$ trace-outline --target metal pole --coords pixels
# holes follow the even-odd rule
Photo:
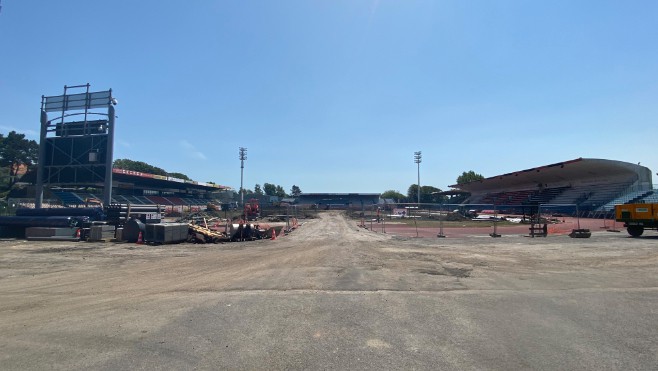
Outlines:
[[[417,223],[416,219],[414,216],[414,221],[416,233],[416,237],[418,238],[419,237]]]
[[[439,215],[439,219],[440,229],[438,235],[437,233],[437,237],[442,238],[447,237],[444,235],[443,222],[443,209],[442,204],[440,204]]]
[[[373,231],[374,231],[373,228],[373,221],[372,214],[372,210],[371,208],[370,215],[370,230]]]
[[[501,237],[501,235],[497,233],[497,223],[498,215],[496,207],[495,201],[494,199],[493,208],[494,213],[493,226],[493,233],[490,234],[490,236],[495,238],[500,237]]]
[[[417,176],[418,174],[417,191],[417,201],[419,205],[420,203],[420,171],[419,173],[420,161],[418,164]]]
[[[420,151],[416,151],[418,152],[414,152],[414,162],[417,163],[418,170],[417,171],[418,176],[417,191],[417,203],[420,204],[420,164],[422,161],[422,152]]]
[[[290,211],[290,207],[289,204],[286,208],[286,222],[287,230],[290,230],[290,214],[289,209]]]
[[[240,192],[240,196],[241,206],[244,207],[244,197],[243,178],[244,166],[244,162],[247,158],[246,154],[247,152],[247,148],[241,147],[239,149],[239,158],[241,162],[241,175]]]

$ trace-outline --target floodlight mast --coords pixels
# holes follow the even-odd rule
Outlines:
[[[418,152],[414,152],[414,161],[418,166],[418,174],[417,193],[417,203],[420,204],[420,164],[422,161],[422,152],[420,151],[416,151]]]
[[[244,197],[243,178],[244,166],[244,162],[247,158],[247,148],[241,147],[239,147],[239,158],[241,162],[241,177],[240,194],[241,206],[244,206]]]

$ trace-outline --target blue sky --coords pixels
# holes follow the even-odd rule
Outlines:
[[[405,192],[417,179],[414,151],[422,151],[421,184],[446,189],[462,172],[470,170],[490,176],[581,157],[638,162],[658,172],[656,141],[658,103],[658,1],[401,1],[169,1],[1,0],[0,27],[0,132],[19,131],[38,139],[40,96],[61,94],[64,85],[91,84],[94,91],[112,88],[119,101],[114,157],[138,160],[203,181],[210,181],[238,188],[240,184],[239,146],[249,148],[244,177],[246,189],[266,182],[282,185],[287,191],[294,183],[305,192],[381,192],[391,189]]]

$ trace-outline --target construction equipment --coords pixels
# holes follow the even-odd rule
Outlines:
[[[638,237],[642,235],[645,229],[658,229],[658,203],[637,203],[633,204],[615,205],[615,217],[616,221],[623,222],[629,234],[633,237]]]
[[[253,198],[246,202],[245,201],[244,208],[244,216],[247,221],[251,221],[256,220],[260,217],[260,212],[259,203],[258,199],[254,198]]]
[[[221,206],[211,202],[209,202],[208,204],[207,202],[206,210],[209,211],[221,211],[222,209],[222,207]]]
[[[192,241],[206,243],[216,243],[221,242],[228,241],[225,234],[212,230],[203,226],[197,225],[190,223],[188,228],[189,228],[190,237]]]

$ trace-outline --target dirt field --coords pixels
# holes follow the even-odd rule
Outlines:
[[[416,238],[364,230],[337,212],[327,212],[280,239],[231,244],[153,246],[107,243],[56,243],[17,241],[0,241],[0,368],[4,370],[25,369],[546,369],[655,369],[658,359],[658,234],[649,230],[642,239],[629,238],[626,234],[595,231],[591,239],[572,239],[562,234],[532,239],[511,234],[496,239],[486,236],[451,238]]]

